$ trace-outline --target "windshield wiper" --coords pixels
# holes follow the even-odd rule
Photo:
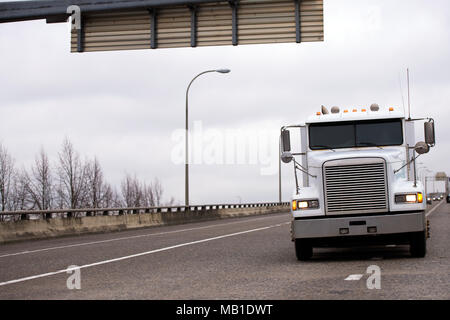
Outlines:
[[[358,145],[359,147],[360,145],[371,146],[376,147],[380,149],[384,150],[383,148],[372,142],[359,142]]]

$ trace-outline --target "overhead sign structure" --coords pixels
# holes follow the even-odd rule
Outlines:
[[[80,33],[76,31],[72,31],[71,46],[71,51],[95,51],[185,47],[271,43],[317,41],[323,41],[323,0],[317,1],[269,0],[243,0],[239,1],[203,2],[193,6],[183,5],[131,11],[107,12],[82,16],[84,29],[81,35],[83,39],[81,48],[79,47]]]
[[[0,4],[0,22],[28,20],[45,18],[49,22],[64,22],[72,15],[72,22],[79,27],[71,29],[71,52],[80,52],[187,47],[229,45],[324,41],[323,0],[231,0],[227,1],[209,0],[77,0],[64,1],[29,1]]]

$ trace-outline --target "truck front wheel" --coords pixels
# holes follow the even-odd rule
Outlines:
[[[425,231],[421,231],[423,232],[417,232],[413,234],[412,235],[410,241],[410,251],[412,256],[414,257],[421,258],[425,257],[426,253],[426,235]]]
[[[295,239],[295,246],[296,256],[299,261],[303,261],[308,260],[312,257],[313,253],[313,250],[311,245],[307,240],[301,239]]]

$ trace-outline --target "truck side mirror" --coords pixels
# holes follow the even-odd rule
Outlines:
[[[434,146],[435,144],[435,134],[434,121],[430,121],[424,123],[425,142],[429,145]]]
[[[428,144],[424,142],[418,142],[415,146],[414,148],[417,153],[420,154],[424,154],[428,153],[430,148]]]
[[[290,138],[290,133],[288,130],[284,130],[281,132],[281,136],[282,150],[284,152],[289,152],[291,151]]]
[[[283,152],[281,156],[281,160],[285,163],[289,163],[293,160],[293,156],[290,152],[286,151],[284,152]]]

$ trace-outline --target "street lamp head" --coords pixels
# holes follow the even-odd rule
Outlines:
[[[217,69],[216,72],[223,73],[223,74],[228,73],[232,70],[229,69]]]

